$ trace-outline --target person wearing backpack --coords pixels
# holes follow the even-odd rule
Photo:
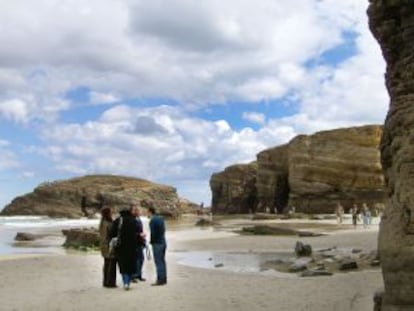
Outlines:
[[[119,237],[118,238],[116,249],[116,254],[118,262],[120,274],[122,275],[123,286],[125,290],[129,290],[131,281],[133,276],[136,272],[137,268],[137,263],[136,256],[137,252],[138,238],[136,232],[136,220],[131,209],[125,209],[120,212],[120,216],[115,220],[111,232],[111,238]]]

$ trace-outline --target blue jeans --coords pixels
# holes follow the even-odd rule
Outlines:
[[[144,248],[143,246],[139,246],[137,252],[137,270],[133,277],[138,279],[142,278],[142,269],[144,261]]]
[[[167,281],[167,271],[165,258],[166,250],[166,245],[165,243],[161,243],[159,244],[152,244],[154,260],[156,268],[157,274],[157,282],[164,283],[168,282]]]
[[[131,275],[129,274],[122,274],[122,278],[124,286],[125,285],[129,285],[131,281]]]

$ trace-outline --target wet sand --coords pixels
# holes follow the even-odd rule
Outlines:
[[[0,262],[0,310],[7,310],[156,310],[258,310],[327,311],[372,310],[372,297],[375,290],[382,285],[382,277],[379,269],[335,275],[330,277],[306,278],[260,273],[238,273],[230,271],[225,267],[212,269],[196,268],[178,264],[178,254],[184,252],[221,252],[268,253],[292,250],[297,240],[309,243],[316,249],[335,246],[368,249],[376,249],[377,226],[373,226],[369,229],[346,229],[331,233],[327,236],[306,238],[263,236],[241,236],[226,232],[207,229],[169,231],[169,251],[167,255],[169,282],[166,287],[154,287],[148,286],[154,278],[153,261],[146,262],[144,270],[148,281],[133,285],[131,290],[127,292],[121,289],[105,289],[101,287],[101,276],[102,260],[99,254],[81,254],[38,256],[27,258],[6,258]]]

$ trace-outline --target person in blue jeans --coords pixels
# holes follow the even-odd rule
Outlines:
[[[150,220],[149,224],[150,230],[150,244],[152,245],[154,261],[155,263],[157,275],[157,281],[151,285],[156,286],[161,286],[167,284],[167,270],[165,257],[167,244],[166,245],[165,232],[165,223],[163,217],[159,215],[157,215],[155,209],[152,207],[148,208]]]
[[[146,236],[143,229],[143,224],[140,217],[141,216],[141,212],[139,208],[139,207],[132,203],[131,207],[133,211],[133,213],[136,219],[138,243],[137,250],[137,270],[135,274],[133,276],[132,282],[142,281],[146,281],[146,280],[142,275],[142,271],[144,260],[144,250],[146,246]]]

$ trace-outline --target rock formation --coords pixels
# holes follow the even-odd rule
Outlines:
[[[373,125],[366,126],[332,130],[320,132],[313,135],[300,135],[291,140],[288,144],[263,151],[257,155],[257,165],[238,165],[227,168],[222,172],[213,175],[210,183],[213,195],[212,208],[214,213],[245,213],[250,211],[269,212],[282,212],[289,206],[295,206],[296,212],[315,213],[332,213],[338,201],[348,210],[354,203],[359,204],[366,203],[371,206],[384,203],[384,181],[380,162],[379,147],[382,130],[381,126]]]
[[[95,228],[74,228],[76,229],[62,230],[62,232],[66,239],[63,245],[66,248],[78,248],[76,249],[98,248],[100,244],[100,238],[99,231]]]
[[[257,164],[254,162],[249,164],[235,165],[228,167],[222,172],[213,174],[210,180],[210,185],[212,192],[212,212],[224,214],[231,213],[245,213],[254,212],[256,208],[256,200],[257,196],[256,191],[256,180]]]
[[[117,209],[126,208],[132,201],[143,207],[154,206],[163,214],[167,216],[178,216],[181,211],[181,201],[177,195],[175,188],[169,186],[152,183],[146,180],[129,177],[106,175],[91,175],[67,180],[44,183],[35,188],[33,192],[27,194],[16,198],[2,210],[1,215],[46,215],[50,217],[59,217],[76,218],[94,215],[104,205],[109,205]],[[186,200],[182,200],[184,205],[187,206]]]
[[[319,213],[334,212],[335,202],[341,202],[347,211],[354,203],[361,204],[365,202],[371,206],[383,201],[384,195],[384,183],[379,154],[379,146],[382,130],[380,126],[364,126],[320,132],[309,136],[301,135],[293,139],[289,144],[288,156],[289,160],[289,204],[296,207],[296,212]]]
[[[368,12],[370,29],[382,48],[383,55],[387,64],[386,77],[386,85],[391,99],[389,111],[386,119],[381,146],[381,159],[385,177],[387,193],[390,199],[381,222],[379,238],[379,251],[382,265],[385,288],[385,292],[382,302],[382,311],[401,310],[414,310],[414,163],[413,159],[414,151],[414,9],[414,2],[409,0],[371,0]]]
[[[274,208],[281,212],[288,202],[289,196],[288,171],[288,145],[285,145],[261,151],[257,156],[257,179],[256,183],[258,202],[258,211],[265,212],[274,212]]]

